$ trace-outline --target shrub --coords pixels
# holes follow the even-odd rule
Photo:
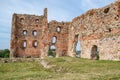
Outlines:
[[[96,54],[96,60],[99,60],[99,54]]]
[[[2,50],[0,54],[0,57],[3,58],[8,58],[10,53],[11,52],[7,49],[3,50]]]
[[[56,56],[54,52],[52,51],[54,50],[49,49],[48,54],[48,56],[52,56],[55,57]]]

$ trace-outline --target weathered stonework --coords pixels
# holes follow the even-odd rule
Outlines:
[[[115,2],[105,7],[98,9],[93,9],[88,11],[87,13],[77,17],[73,19],[71,25],[70,24],[69,42],[68,47],[69,45],[68,52],[69,50],[68,54],[71,56],[74,56],[75,54],[74,47],[75,49],[75,43],[78,41],[75,41],[75,36],[78,35],[80,36],[81,48],[81,57],[84,58],[95,59],[96,57],[97,56],[93,56],[97,51],[98,50],[100,58],[100,59],[111,60],[120,60],[120,1]],[[93,50],[94,46],[96,46],[96,51]]]
[[[40,53],[46,52],[43,50],[46,48],[46,45],[44,45],[48,43],[46,42],[42,42],[46,39],[45,35],[47,35],[47,31],[46,31],[48,27],[47,14],[47,9],[45,9],[44,14],[45,15],[39,16],[32,15],[20,14],[14,14],[13,16],[12,25],[11,46],[11,56],[20,57],[28,57],[30,56],[35,57],[39,57],[43,55]],[[37,43],[37,45],[34,45],[34,43]],[[42,48],[44,47],[44,49]]]
[[[86,13],[73,19],[72,22],[58,22],[54,20],[48,23],[47,18],[47,10],[45,7],[44,11],[44,15],[40,16],[31,15],[23,14],[15,14],[13,15],[12,24],[11,44],[11,57],[41,57],[47,56],[48,51],[51,45],[54,45],[56,48],[55,53],[56,51],[56,57],[68,55],[74,57],[76,53],[75,52],[75,47],[79,37],[80,37],[81,53],[81,57],[83,58],[96,59],[96,55],[99,51],[99,55],[100,59],[109,60],[120,60],[120,1],[118,0],[116,2],[102,8],[98,9],[94,9],[90,10]],[[54,43],[53,44],[52,40],[54,36],[56,38],[56,42]],[[60,31],[56,31],[59,27]],[[25,43],[25,45],[22,44]]]
[[[51,45],[55,45],[56,49],[56,57],[61,56],[67,55],[68,45],[68,26],[71,23],[67,22],[62,22],[52,21],[48,23],[47,18],[47,9],[44,10],[44,15],[40,16],[31,15],[23,14],[15,14],[13,15],[12,26],[11,44],[11,56],[18,57],[42,57],[47,56],[48,51]],[[55,43],[52,43],[52,39],[53,37],[57,37],[55,38],[57,39]],[[58,31],[57,30],[58,27],[60,30],[60,32]]]

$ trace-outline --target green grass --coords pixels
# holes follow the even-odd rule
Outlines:
[[[44,59],[48,62],[49,65],[57,65],[49,69],[45,69],[40,63],[38,60],[34,61],[28,61],[12,63],[0,63],[0,80],[120,80],[120,61],[103,61],[105,60],[98,61],[85,59],[75,58],[65,57],[61,57],[63,58],[48,58]]]

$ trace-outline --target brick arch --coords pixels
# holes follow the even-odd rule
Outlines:
[[[37,36],[38,33],[37,30],[33,30],[32,34],[33,34],[34,37]]]
[[[97,58],[98,50],[98,46],[97,45],[93,45],[91,49],[91,59],[96,60]]]
[[[38,41],[36,40],[34,40],[32,44],[34,48],[37,48],[38,46]]]
[[[57,31],[59,34],[61,31],[61,26],[57,26],[56,32]]]
[[[52,44],[56,44],[57,40],[57,36],[53,36],[52,39]]]

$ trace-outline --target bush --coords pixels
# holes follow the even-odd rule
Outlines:
[[[49,49],[48,54],[48,56],[52,56],[55,57],[56,56],[54,52],[53,54],[53,50]]]
[[[3,50],[0,52],[0,57],[3,58],[8,58],[10,53],[11,52],[7,49]]]
[[[99,54],[96,54],[96,58],[97,56],[96,60],[99,60]]]

